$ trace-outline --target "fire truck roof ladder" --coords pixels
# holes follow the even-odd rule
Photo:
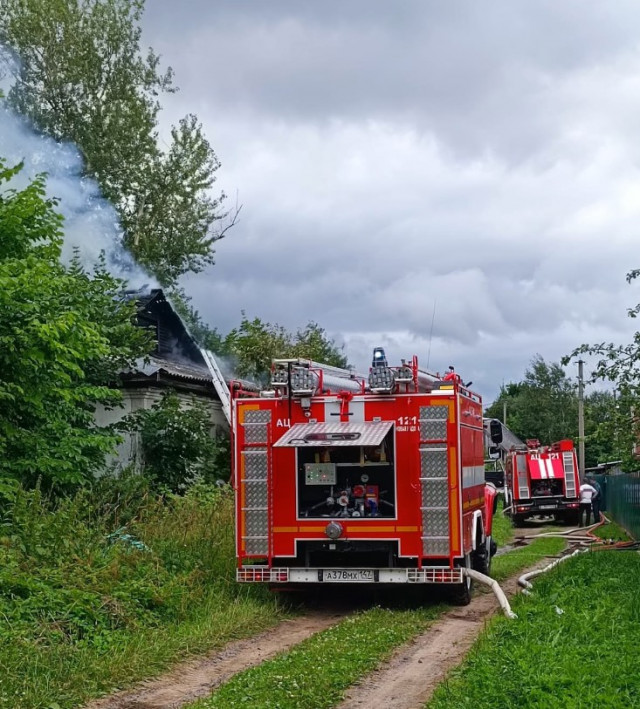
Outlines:
[[[231,398],[229,389],[215,358],[214,354],[210,351],[201,348],[201,353],[212,377],[214,387],[221,401],[223,412],[229,424],[231,424]]]

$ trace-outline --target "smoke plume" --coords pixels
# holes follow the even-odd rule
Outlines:
[[[81,154],[75,146],[69,143],[59,143],[33,129],[28,122],[14,113],[0,99],[0,155],[10,167],[23,161],[25,167],[10,184],[17,189],[24,187],[38,174],[47,173],[46,188],[47,196],[60,200],[57,208],[64,218],[63,230],[64,234],[63,260],[68,263],[77,249],[83,266],[89,270],[97,263],[101,253],[104,253],[107,267],[113,275],[127,280],[131,289],[139,289],[156,286],[155,280],[140,267],[122,244],[122,229],[115,209],[101,194],[99,187],[95,180],[83,176],[83,162]]]

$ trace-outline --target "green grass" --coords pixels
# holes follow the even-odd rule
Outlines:
[[[631,538],[624,528],[614,522],[608,522],[594,529],[593,533],[601,539],[614,542],[623,541],[631,541]]]
[[[269,627],[285,614],[278,601],[263,587],[253,588],[234,583],[233,506],[229,492],[202,488],[183,498],[136,494],[134,499],[96,500],[97,490],[84,492],[51,508],[36,492],[19,494],[14,504],[3,510],[0,531],[0,707],[18,709],[79,707],[88,699],[161,672],[173,662]]]
[[[89,699],[162,672],[177,660],[224,645],[232,639],[258,633],[287,615],[287,609],[262,586],[237,585],[234,580],[233,504],[229,493],[198,487],[185,497],[155,498],[135,481],[131,490],[100,490],[100,485],[52,507],[36,492],[20,493],[12,505],[5,506],[0,519],[0,708],[25,709],[78,707]],[[345,688],[372,669],[396,647],[421,632],[440,612],[440,606],[422,609],[374,609],[362,612],[255,670],[240,674],[215,695],[210,706],[230,706],[242,696],[300,696],[278,706],[330,706]],[[554,553],[559,540],[537,540],[530,548],[513,552],[516,560],[505,567],[512,555],[494,559],[494,569],[503,577],[534,562],[545,553]]]
[[[533,596],[519,596],[512,605],[519,618],[513,621],[497,616],[475,646],[466,660],[436,692],[428,709],[472,708],[477,709],[617,709],[640,706],[640,654],[638,650],[638,624],[640,620],[640,555],[634,552],[604,551],[580,555],[535,580]]]
[[[510,518],[503,514],[504,504],[502,498],[500,498],[496,512],[493,518],[492,536],[499,548],[512,542],[514,537],[514,529]]]
[[[497,556],[492,560],[491,576],[498,581],[502,581],[516,573],[535,564],[546,556],[554,556],[560,553],[566,545],[566,541],[559,538],[550,537],[546,538],[535,539],[527,546],[515,549],[503,555]]]
[[[335,626],[313,636],[289,651],[259,666],[238,674],[210,697],[188,706],[199,708],[251,706],[263,709],[318,709],[335,706],[347,688],[373,670],[392,653],[394,649],[422,632],[443,610],[442,605],[412,610],[395,610],[376,608],[355,614]]]

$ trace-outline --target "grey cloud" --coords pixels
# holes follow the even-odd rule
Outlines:
[[[346,344],[350,359],[366,367],[371,347],[380,342],[393,350],[395,359],[417,352],[425,359],[433,305],[437,301],[432,347],[433,362],[460,364],[490,396],[502,379],[519,378],[535,352],[555,360],[583,341],[626,339],[632,330],[624,309],[640,298],[624,282],[624,273],[635,265],[640,197],[640,154],[635,133],[640,111],[640,57],[635,36],[640,12],[635,3],[497,1],[490,3],[462,2],[239,3],[185,4],[174,26],[163,13],[178,10],[166,1],[150,4],[148,38],[175,67],[182,91],[168,101],[167,116],[178,116],[194,101],[223,163],[219,182],[231,195],[239,188],[243,210],[241,222],[218,247],[217,266],[185,281],[197,307],[224,332],[237,324],[241,310],[295,329],[313,318]]]
[[[636,47],[637,5],[627,2],[616,5],[616,12],[597,2],[536,2],[502,0],[490,3],[465,2],[349,3],[216,3],[214,7],[194,2],[180,5],[185,49],[176,51],[175,34],[163,33],[160,25],[176,5],[159,2],[150,3],[147,13],[165,53],[179,70],[179,82],[187,92],[206,85],[211,100],[216,106],[294,121],[321,122],[344,116],[403,120],[436,135],[454,154],[463,155],[495,151],[515,162],[527,159],[548,141],[560,116],[550,87],[563,77],[570,81],[578,73],[611,61]]]

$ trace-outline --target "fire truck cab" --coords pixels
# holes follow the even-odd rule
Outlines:
[[[470,600],[470,578],[464,574],[465,566],[487,574],[495,545],[491,538],[494,488],[484,482],[482,400],[457,378],[442,379],[419,370],[417,357],[396,367],[388,366],[383,348],[376,348],[368,378],[303,360],[275,360],[271,375],[271,390],[253,398],[235,398],[232,403],[233,482],[236,495],[237,580],[241,582],[266,582],[280,587],[334,583],[399,584],[448,584],[460,604]]]

